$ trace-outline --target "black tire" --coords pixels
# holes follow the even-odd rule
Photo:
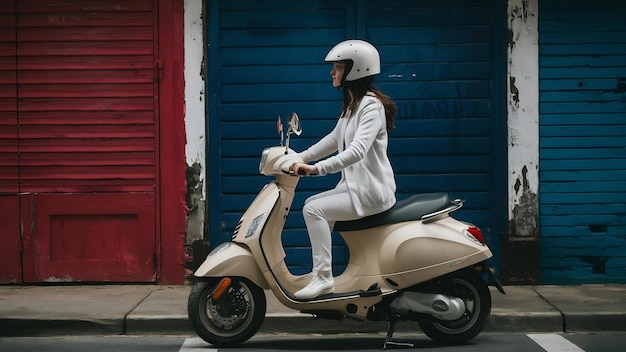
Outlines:
[[[420,321],[419,324],[422,330],[427,336],[436,341],[443,344],[458,344],[463,343],[477,336],[482,330],[490,314],[491,306],[491,296],[487,285],[476,272],[465,270],[452,274],[452,280],[456,292],[454,296],[462,298],[466,306],[466,311],[462,317],[453,321]]]
[[[214,302],[210,296],[216,286],[222,279],[215,279],[201,280],[193,285],[188,300],[188,316],[196,333],[205,341],[217,347],[231,347],[239,345],[253,336],[260,328],[266,314],[266,298],[262,289],[245,278],[232,278],[232,284],[222,296]]]

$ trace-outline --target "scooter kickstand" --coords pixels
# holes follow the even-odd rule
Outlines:
[[[394,317],[389,320],[389,325],[384,344],[382,349],[387,351],[388,346],[411,348],[415,347],[413,346],[415,345],[411,343],[395,342],[391,340],[395,329],[395,325],[397,321],[398,320]]]

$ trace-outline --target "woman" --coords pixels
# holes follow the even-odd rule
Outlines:
[[[325,175],[331,173],[341,172],[341,179],[335,188],[315,195],[306,200],[303,209],[303,214],[311,242],[313,258],[313,267],[310,284],[295,293],[297,299],[309,299],[334,292],[334,281],[332,273],[331,232],[335,222],[353,220],[385,211],[394,205],[396,185],[393,171],[387,155],[388,131],[394,127],[394,118],[398,109],[389,97],[373,86],[374,76],[380,73],[380,56],[375,47],[367,42],[359,40],[348,40],[335,45],[326,56],[325,61],[334,64],[331,73],[333,86],[340,89],[343,94],[343,104],[341,114],[334,129],[313,146],[298,154],[304,163],[294,163],[290,169],[296,173]],[[336,152],[337,154],[320,161],[318,161]],[[317,161],[311,165],[307,163]]]

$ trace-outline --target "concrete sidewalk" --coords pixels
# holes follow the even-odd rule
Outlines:
[[[78,286],[0,286],[0,336],[33,336],[71,334],[186,334],[195,335],[187,318],[186,306],[191,286],[124,285],[82,285]],[[584,285],[580,286],[506,286],[507,295],[502,295],[492,288],[492,312],[484,331],[529,331],[533,332],[592,331],[626,331],[626,285]],[[283,307],[270,291],[266,291],[267,303],[267,314],[261,331],[272,333],[299,333],[386,332],[386,322],[365,322],[346,319],[340,322],[313,318],[309,315]],[[419,327],[414,322],[402,322],[397,325],[396,331],[419,331]]]

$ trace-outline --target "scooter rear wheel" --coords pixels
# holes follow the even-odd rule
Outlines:
[[[262,289],[245,278],[233,278],[231,285],[219,298],[215,299],[211,297],[216,287],[222,279],[214,278],[199,281],[193,285],[188,301],[188,316],[196,333],[205,341],[217,347],[229,347],[236,346],[246,341],[258,331],[264,319],[266,311],[266,298]]]
[[[482,330],[490,314],[491,308],[491,295],[487,285],[476,272],[469,270],[464,270],[456,273],[451,278],[456,292],[447,292],[450,294],[460,298],[464,301],[466,308],[465,313],[458,319],[451,321],[420,321],[419,324],[423,332],[432,339],[440,343],[447,344],[459,344],[467,341],[478,335]]]

